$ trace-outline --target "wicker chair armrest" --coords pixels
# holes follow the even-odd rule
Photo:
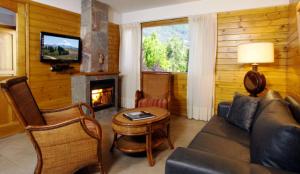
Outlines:
[[[95,114],[93,108],[89,105],[86,103],[79,103],[79,106],[83,115],[87,115],[84,113],[84,108],[86,108],[89,113],[89,115],[93,118],[95,118]]]
[[[68,110],[74,108],[80,108],[80,103],[75,103],[77,104],[70,105],[65,107],[52,109],[40,109],[40,112],[44,113],[42,114],[49,113],[58,112]]]
[[[82,117],[84,116],[80,117],[69,120],[55,124],[47,125],[30,125],[24,128],[27,130],[30,131],[43,131],[52,130],[57,128],[61,128],[62,127],[67,126],[74,123],[81,122],[84,117]]]
[[[57,129],[73,124],[80,123],[83,129],[89,136],[97,139],[101,138],[102,133],[102,129],[100,125],[95,119],[83,116],[76,118],[62,122],[56,124],[39,126],[35,126],[31,125],[26,127],[25,129],[30,132],[35,131],[49,131]],[[92,123],[95,127],[99,136],[96,136],[87,128],[86,123],[88,122]]]

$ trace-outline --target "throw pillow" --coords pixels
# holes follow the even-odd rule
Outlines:
[[[300,126],[298,122],[293,118],[292,114],[289,109],[287,103],[282,100],[273,100],[261,113],[253,125],[251,136],[250,155],[251,153],[251,162],[256,163],[263,165],[267,167],[272,167],[276,168],[290,171],[295,172],[300,172]]]
[[[257,108],[260,99],[258,98],[248,96],[244,96],[239,94],[236,94],[234,97],[232,105],[228,114],[227,120],[234,125],[249,132],[251,128]]]

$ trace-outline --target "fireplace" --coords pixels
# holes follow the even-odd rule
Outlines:
[[[95,73],[81,73],[73,75],[71,79],[72,91],[72,102],[75,103],[81,102],[89,104],[94,110],[96,112],[101,115],[101,114],[105,115],[105,112],[118,111],[118,103],[119,91],[118,86],[119,77],[118,73],[112,73],[99,72]]]
[[[103,80],[91,81],[90,84],[90,101],[92,108],[96,111],[114,106],[115,100],[115,80],[113,79],[106,79],[108,80]]]

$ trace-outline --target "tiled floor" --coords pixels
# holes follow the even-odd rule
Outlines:
[[[103,129],[104,139],[103,147],[104,151],[103,157],[106,171],[110,174],[141,174],[139,173],[148,174],[163,174],[166,159],[171,153],[173,150],[168,149],[167,143],[154,151],[154,156],[156,163],[154,167],[149,167],[148,162],[144,155],[136,157],[126,155],[116,150],[112,154],[109,150],[112,140],[111,120],[111,116],[96,116]],[[33,146],[27,136],[24,133],[2,139],[0,139],[0,174],[32,174],[34,170],[37,159]],[[183,117],[172,116],[171,129],[172,137],[175,147],[183,146],[187,146],[196,134],[205,124],[205,122],[190,120]],[[79,173],[95,173],[91,171],[95,168],[90,168]]]

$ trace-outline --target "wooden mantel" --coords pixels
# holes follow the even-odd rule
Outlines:
[[[75,73],[72,75],[77,76],[83,76],[81,75],[88,76],[101,76],[114,75],[118,75],[121,73],[117,72],[78,72],[80,73]]]

